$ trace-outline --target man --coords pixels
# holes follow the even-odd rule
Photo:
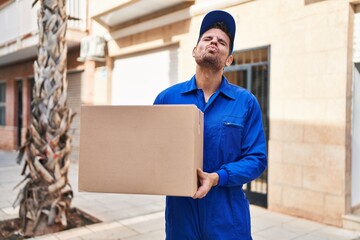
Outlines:
[[[171,240],[251,240],[250,214],[248,201],[242,189],[243,185],[260,176],[267,166],[266,145],[262,123],[261,110],[255,97],[246,90],[237,86],[230,84],[223,75],[223,68],[231,64],[233,59],[232,55],[235,33],[235,21],[229,13],[219,10],[208,13],[203,19],[197,44],[194,48],[192,54],[196,63],[196,73],[189,81],[177,84],[160,93],[156,99],[154,104],[194,104],[204,112],[204,149],[203,170],[197,169],[200,186],[192,198],[167,196],[166,201],[166,239]]]

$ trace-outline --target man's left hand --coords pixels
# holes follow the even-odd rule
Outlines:
[[[198,167],[197,172],[198,177],[200,184],[200,186],[197,191],[193,197],[193,199],[200,199],[206,196],[209,191],[210,191],[212,187],[217,185],[218,183],[219,177],[217,173],[210,173],[204,172],[199,168]]]

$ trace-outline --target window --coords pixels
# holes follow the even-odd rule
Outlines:
[[[5,82],[0,82],[0,125],[5,125],[5,121],[6,105],[6,86]]]
[[[268,126],[267,118],[268,116],[268,110],[269,106],[268,104],[269,82],[269,65],[270,47],[261,47],[253,49],[241,51],[237,51],[233,53],[233,61],[232,65],[224,69],[224,74],[231,83],[235,84],[247,89],[254,94],[257,98],[262,109],[263,113],[263,123],[266,130]]]

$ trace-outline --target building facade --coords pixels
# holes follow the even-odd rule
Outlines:
[[[360,0],[196,0],[192,1],[178,0],[165,1],[159,0],[88,0],[89,35],[92,39],[81,45],[84,54],[79,52],[79,41],[74,55],[83,55],[79,63],[74,58],[74,66],[68,75],[69,83],[78,86],[69,95],[75,109],[82,104],[144,105],[151,104],[158,93],[166,87],[189,79],[195,73],[195,65],[191,53],[197,41],[199,28],[203,16],[210,10],[221,9],[232,13],[237,23],[237,34],[234,46],[234,64],[225,69],[225,74],[231,82],[249,89],[258,99],[263,111],[263,121],[268,141],[269,163],[267,173],[244,188],[253,203],[264,206],[272,210],[346,228],[360,228],[360,64]],[[0,114],[5,120],[0,120],[0,149],[15,149],[18,139],[18,104],[22,101],[22,118],[29,119],[28,101],[31,82],[18,80],[31,78],[31,63],[21,76],[14,74],[27,64],[11,63],[0,67]],[[84,47],[96,49],[100,41],[95,39],[106,40],[105,56],[101,60]],[[20,85],[23,89],[22,100],[17,96]],[[23,120],[22,129],[27,126],[29,120]],[[0,59],[9,58],[10,55],[3,54]],[[1,109],[5,107],[5,115]]]
[[[26,129],[30,124],[31,110],[32,90],[34,82],[34,70],[33,66],[37,56],[38,33],[37,20],[37,13],[41,3],[37,3],[33,8],[31,1],[23,0],[4,0],[0,2],[0,21],[5,24],[0,27],[1,31],[0,42],[0,149],[5,150],[16,150],[25,140]],[[81,104],[94,104],[94,99],[98,99],[99,103],[108,103],[103,98],[96,96],[95,85],[93,80],[97,73],[105,64],[104,60],[96,61],[89,59],[81,59],[80,42],[88,35],[89,31],[88,22],[87,1],[67,0],[67,14],[72,17],[80,20],[68,20],[68,26],[66,35],[66,39],[68,47],[67,64],[68,97],[67,104],[77,114],[72,123],[72,160],[76,161],[78,157],[80,114],[80,108]]]

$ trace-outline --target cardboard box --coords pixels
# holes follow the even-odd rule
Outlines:
[[[202,168],[203,160],[203,113],[194,105],[157,105],[153,106],[81,106],[80,133],[79,174],[79,191],[115,193],[149,194],[177,196],[193,196],[198,188],[196,168]]]

